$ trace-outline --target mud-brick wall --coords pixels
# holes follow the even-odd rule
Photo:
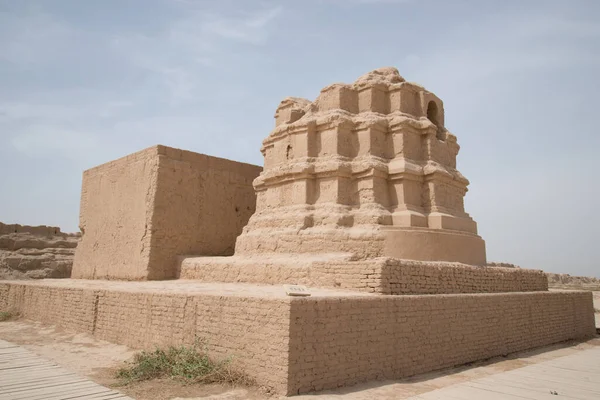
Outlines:
[[[233,255],[237,236],[241,234],[244,227],[254,212],[256,205],[256,197],[253,186],[253,181],[262,171],[261,167],[191,152],[160,146],[158,160],[158,177],[153,209],[151,249],[150,261],[151,269],[150,279],[161,279],[175,277],[178,255],[227,256]]]
[[[82,281],[67,282],[60,280],[41,282],[0,282],[0,311],[13,310],[28,318],[91,334],[103,339],[137,348],[194,343],[195,338],[205,339],[214,357],[234,357],[234,363],[260,384],[284,394],[294,394],[348,385],[371,380],[400,378],[572,339],[587,339],[595,335],[592,295],[588,292],[543,292],[479,294],[401,296],[356,296],[292,298],[284,297],[238,296],[221,292],[197,294],[165,288],[111,288]]]
[[[280,391],[285,391],[287,379],[287,357],[289,342],[289,301],[248,297],[222,296],[188,296],[180,294],[135,293],[107,291],[102,293],[98,305],[95,336],[108,341],[127,345],[134,348],[149,348],[168,345],[191,344],[198,340],[204,340],[212,355],[221,358],[233,357],[234,363],[262,384],[273,387]]]
[[[442,294],[475,293],[518,292],[543,291],[548,290],[548,282],[545,273],[540,270],[480,267],[454,263],[434,262],[430,263],[406,260],[388,259],[382,268],[382,293],[389,294]]]
[[[94,330],[96,301],[98,296],[97,291],[79,288],[51,287],[53,286],[19,284],[13,283],[0,283],[0,311],[15,311],[26,318],[49,324],[57,325],[69,330],[92,333]]]
[[[156,146],[84,172],[81,199],[80,224],[83,235],[75,255],[72,277],[90,279],[155,280],[175,278],[177,274],[177,255],[233,255],[235,241],[255,209],[256,199],[252,183],[261,171],[261,167],[162,146]]]
[[[70,288],[39,284],[0,283],[0,311],[8,310],[18,312],[25,318],[63,327],[72,331],[89,333],[99,338],[138,349],[152,349],[156,346],[192,344],[197,340],[204,341],[212,356],[220,359],[231,358],[234,366],[244,371],[259,383],[280,392],[286,392],[288,376],[289,322],[289,301],[282,299],[208,295],[164,294],[148,291],[129,291],[101,290],[90,288]]]
[[[531,292],[525,293],[466,295],[352,297],[336,299],[302,299],[292,302],[290,333],[290,380],[288,384],[288,394],[308,392],[373,380],[400,378],[550,344],[572,339],[592,338],[595,334],[591,292]]]
[[[445,294],[544,291],[548,290],[548,283],[544,271],[523,269],[480,267],[457,263],[433,262],[380,258],[367,261],[337,262],[316,262],[306,274],[305,283],[310,285],[341,288],[383,294]]]
[[[255,261],[242,262],[238,259],[226,260],[206,258],[181,259],[181,277],[207,282],[241,282],[265,284],[283,284],[292,282],[313,287],[333,288],[384,294],[435,294],[546,291],[549,287],[544,271],[513,268],[479,267],[456,263],[414,261],[383,258],[355,261],[306,261],[301,258],[292,259],[264,258],[260,264]]]

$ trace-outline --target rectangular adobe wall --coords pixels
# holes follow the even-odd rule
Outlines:
[[[544,271],[515,268],[481,267],[457,263],[404,260],[385,258],[355,261],[318,258],[308,259],[291,255],[283,257],[270,255],[262,257],[192,257],[180,259],[181,278],[209,282],[241,282],[261,284],[302,284],[312,287],[343,289],[372,293],[389,294],[435,294],[545,291],[549,288]]]
[[[88,170],[83,173],[79,226],[83,235],[76,250],[72,272],[72,278],[101,279],[144,279],[148,274],[150,254],[150,237],[158,171],[158,162],[156,148],[150,148]]]
[[[207,340],[211,355],[221,358],[233,356],[233,362],[257,381],[280,392],[287,391],[287,358],[289,343],[289,302],[284,298],[272,298],[200,293],[189,293],[170,286],[145,290],[142,282],[123,282],[126,286],[111,290],[113,284],[101,281],[62,280],[58,282],[51,280],[34,282],[0,282],[0,311],[9,310],[17,311],[25,318],[93,335],[98,338],[137,349],[152,349],[156,346],[193,344],[196,337]]]
[[[290,372],[289,393],[301,393],[355,384],[359,382],[405,377],[555,343],[571,339],[587,339],[595,336],[595,328],[591,292],[530,292],[516,293],[416,296],[383,296],[375,297],[313,300],[309,298],[292,302],[290,336]]]
[[[236,239],[254,212],[256,205],[256,197],[253,186],[253,181],[262,171],[261,167],[191,152],[160,146],[158,177],[152,224],[153,228],[151,243],[152,249],[150,263],[154,268],[148,279],[176,278],[177,260],[176,256],[190,254],[208,256],[233,255]],[[168,270],[160,271],[159,266]]]
[[[388,258],[362,265],[358,262],[336,263],[320,263],[313,268],[312,275],[315,279],[320,279],[329,286],[376,293],[395,295],[433,294],[484,293],[521,292],[544,291],[548,289],[547,277],[543,271],[517,268],[481,267],[457,263],[404,260]]]
[[[150,280],[175,278],[177,274],[177,256],[184,254],[211,255],[233,255],[235,240],[254,211],[256,200],[252,183],[261,171],[260,167],[162,146],[155,146],[84,172],[81,202],[80,223],[83,235],[77,250],[72,274],[73,278],[98,279]]]
[[[385,296],[317,290],[311,298],[287,298],[282,287],[241,285],[201,284],[190,282],[123,282],[50,280],[37,282],[0,282],[0,310],[16,310],[26,318],[57,325],[131,347],[152,349],[156,345],[192,343],[195,336],[207,339],[213,354],[234,357],[235,362],[259,383],[283,394],[295,394],[381,379],[395,379],[572,339],[583,340],[595,336],[592,294],[588,292],[542,292],[453,295]],[[249,293],[257,287],[260,293]]]

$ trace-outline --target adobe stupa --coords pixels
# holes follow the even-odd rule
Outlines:
[[[464,210],[463,199],[469,182],[456,168],[456,158],[459,148],[455,137],[444,127],[444,110],[442,100],[418,85],[406,82],[395,68],[382,68],[363,76],[351,85],[333,84],[323,89],[315,102],[297,98],[286,98],[276,110],[276,127],[263,142],[264,170],[254,182],[257,198],[257,210],[237,241],[236,254],[272,252],[291,253],[348,252],[359,258],[386,256],[427,261],[456,261],[476,265],[486,265],[485,244],[477,234],[476,224]]]
[[[285,98],[275,112],[275,128],[263,142],[264,169],[254,181],[257,196],[256,211],[236,241],[235,257],[190,257],[182,259],[180,273],[182,278],[210,281],[263,283],[296,283],[324,287],[337,287],[392,294],[403,294],[512,291],[517,284],[520,289],[547,289],[545,277],[540,271],[514,270],[509,273],[489,268],[475,268],[486,264],[485,243],[478,235],[475,221],[465,212],[463,200],[469,182],[455,167],[459,148],[456,137],[445,128],[443,103],[437,96],[416,84],[406,82],[395,68],[382,68],[364,75],[351,85],[335,84],[325,87],[314,102],[299,98]],[[424,281],[420,271],[427,268],[430,279]]]
[[[442,101],[421,86],[404,81],[395,68],[381,68],[360,78],[352,85],[337,84],[326,87],[314,102],[287,97],[276,110],[276,129],[263,141],[264,168],[159,145],[84,172],[80,215],[82,238],[75,257],[72,277],[77,279],[0,282],[0,310],[14,310],[27,317],[135,348],[190,344],[199,337],[207,340],[213,357],[234,357],[235,365],[262,386],[290,395],[381,379],[395,379],[569,340],[585,340],[595,335],[592,293],[580,291],[550,291],[543,271],[486,266],[485,245],[462,203],[469,182],[456,170],[457,141],[445,127]],[[308,297],[291,297],[283,284],[302,284]]]

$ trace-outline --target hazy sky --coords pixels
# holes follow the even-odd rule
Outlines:
[[[66,231],[77,231],[82,170],[158,143],[240,161],[261,164],[260,143],[273,127],[275,106],[287,95],[314,99],[322,87],[333,82],[351,82],[364,73],[381,66],[396,66],[407,80],[419,82],[445,101],[447,128],[459,138],[458,168],[472,182],[466,198],[466,209],[479,224],[480,233],[487,243],[488,259],[559,272],[600,276],[599,254],[600,224],[599,130],[600,102],[600,1],[552,0],[403,0],[207,1],[193,0],[0,0],[0,221],[10,223],[58,225]]]

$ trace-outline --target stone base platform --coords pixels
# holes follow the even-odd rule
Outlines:
[[[313,255],[305,254],[272,254],[223,257],[181,257],[179,261],[179,278],[184,279],[192,279],[204,282],[212,282],[272,284],[301,284],[314,287],[341,289],[383,294],[433,294],[544,291],[548,289],[547,279],[544,271],[514,268],[482,267],[457,263],[416,261],[382,257],[368,260],[355,260],[349,253],[337,253]]]
[[[283,287],[240,284],[211,284],[186,281],[138,282],[66,280],[16,281],[0,281],[0,310],[15,310],[27,318],[94,335],[99,338],[136,348],[193,343],[196,337],[205,338],[214,357],[233,356],[236,364],[262,385],[272,387],[276,392],[289,395],[382,379],[395,379],[572,339],[584,340],[595,336],[592,293],[571,291],[480,294],[384,296],[375,294],[318,289],[313,289],[310,297],[298,298],[285,296]]]

